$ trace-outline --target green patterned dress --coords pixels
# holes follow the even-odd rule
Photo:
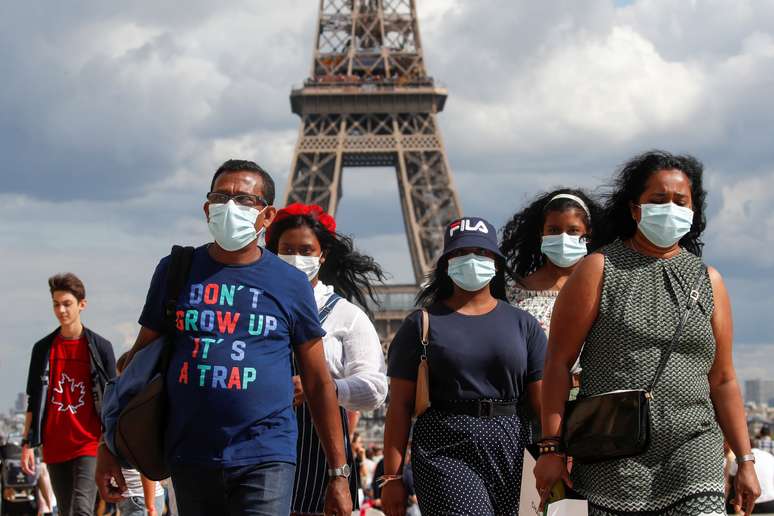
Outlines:
[[[605,255],[603,284],[598,315],[587,338],[581,357],[582,375],[580,397],[621,389],[647,388],[654,375],[661,353],[668,347],[678,322],[678,313],[686,304],[689,290],[701,273],[699,299],[655,389],[651,409],[652,424],[651,443],[647,451],[639,456],[589,465],[576,464],[571,472],[576,490],[589,499],[589,515],[645,514],[674,515],[724,514],[723,439],[710,397],[708,374],[715,358],[715,341],[710,322],[714,304],[711,284],[699,258],[683,249],[673,258],[660,259],[643,255],[616,241],[599,251]]]

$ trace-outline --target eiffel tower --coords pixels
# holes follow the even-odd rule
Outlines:
[[[436,115],[443,110],[447,95],[446,89],[437,86],[426,71],[414,0],[320,0],[311,73],[301,88],[293,89],[290,96],[291,110],[302,119],[284,202],[316,203],[334,216],[341,199],[342,170],[347,167],[395,167],[406,234],[416,283],[411,285],[388,285],[378,289],[382,307],[376,311],[375,324],[384,345],[390,340],[402,320],[411,310],[418,286],[432,269],[443,245],[443,228],[461,213]]]

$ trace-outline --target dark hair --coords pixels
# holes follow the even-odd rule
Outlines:
[[[443,255],[438,260],[435,268],[428,276],[426,280],[425,286],[421,289],[416,298],[416,306],[430,306],[440,301],[447,299],[452,296],[454,289],[454,285],[447,272],[449,259],[447,255]],[[496,257],[497,270],[495,276],[489,284],[491,294],[496,298],[506,300],[505,279],[505,263],[501,258]]]
[[[580,210],[590,238],[587,244],[590,253],[597,248],[596,242],[599,231],[594,228],[601,226],[602,218],[602,210],[599,204],[581,189],[560,188],[551,192],[541,194],[537,197],[525,208],[515,214],[502,229],[501,251],[506,258],[507,272],[514,279],[526,277],[541,267],[545,262],[545,257],[541,250],[543,228],[547,212],[562,212],[572,209]],[[578,203],[572,199],[562,198],[551,200],[555,195],[568,194],[579,197],[586,205],[590,213],[590,219],[584,208]]]
[[[275,184],[273,178],[262,168],[254,162],[245,160],[238,160],[230,159],[225,162],[218,168],[213,176],[211,184],[210,191],[214,189],[215,183],[218,177],[224,173],[237,172],[250,172],[258,174],[261,178],[263,183],[263,196],[271,206],[275,200]]]
[[[705,208],[706,194],[702,184],[703,164],[690,155],[673,155],[663,150],[652,150],[634,157],[620,168],[612,185],[613,191],[607,195],[604,209],[605,229],[601,242],[607,244],[619,239],[628,239],[636,233],[637,225],[631,214],[630,203],[638,204],[640,195],[645,191],[647,182],[652,175],[658,171],[676,169],[684,173],[690,181],[694,217],[690,231],[680,239],[679,244],[694,255],[701,256],[704,243],[699,239],[706,226]]]
[[[366,294],[375,304],[379,305],[371,284],[375,282],[383,282],[386,278],[381,266],[371,257],[360,253],[354,249],[353,241],[350,237],[329,231],[313,215],[289,215],[273,224],[265,247],[276,254],[281,236],[286,230],[305,226],[311,229],[317,237],[325,257],[320,269],[318,279],[324,283],[333,287],[335,291],[347,300],[357,302],[371,317],[372,313],[367,303]]]
[[[52,296],[55,291],[62,291],[71,293],[75,297],[78,302],[82,301],[85,297],[86,293],[84,284],[74,273],[62,273],[53,276],[48,279],[48,283]]]

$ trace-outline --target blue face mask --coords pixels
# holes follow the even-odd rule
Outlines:
[[[587,254],[586,240],[579,235],[568,235],[566,232],[559,235],[546,235],[542,237],[541,251],[548,259],[552,263],[558,267],[565,268],[573,266]]]
[[[652,243],[658,247],[663,248],[670,248],[689,232],[692,225],[694,212],[688,208],[679,206],[673,203],[664,204],[644,204],[640,205],[641,217],[638,228],[643,235]]]
[[[496,273],[495,261],[491,258],[471,253],[463,256],[451,258],[448,263],[447,273],[453,282],[462,289],[469,292],[475,292],[485,287],[494,277]]]

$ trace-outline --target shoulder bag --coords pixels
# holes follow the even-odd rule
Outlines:
[[[429,333],[429,315],[427,310],[423,308],[421,311],[421,321],[422,327],[420,343],[422,347],[417,375],[415,400],[414,409],[414,415],[417,417],[425,413],[430,406],[429,383],[429,371],[427,357],[427,352]]]
[[[675,331],[668,349],[663,353],[653,379],[647,389],[619,390],[585,397],[566,403],[562,425],[562,443],[566,453],[579,463],[595,463],[639,455],[646,451],[650,441],[651,426],[650,415],[650,402],[653,398],[653,389],[663,373],[672,352],[682,333],[690,313],[696,304],[699,296],[698,286],[707,271],[705,266],[689,292],[689,299]]]
[[[105,440],[109,450],[151,480],[162,480],[170,476],[170,470],[165,451],[164,441],[167,424],[168,405],[165,380],[172,352],[175,329],[175,315],[178,297],[187,280],[192,262],[193,247],[173,246],[165,287],[165,331],[160,337],[136,353],[121,375],[109,382],[106,389],[102,417]]]

